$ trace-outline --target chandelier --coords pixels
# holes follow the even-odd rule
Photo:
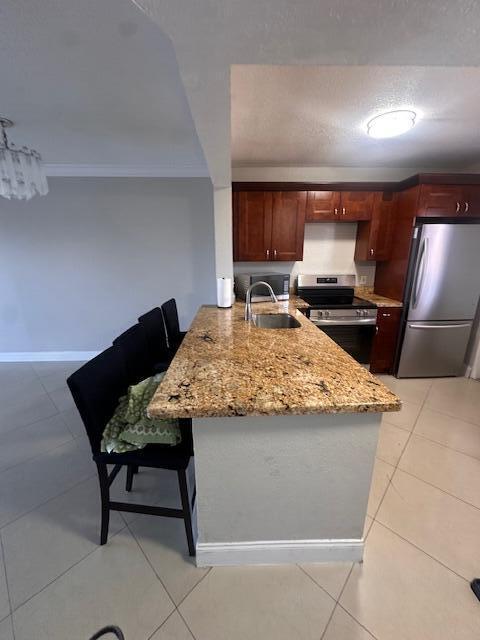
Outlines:
[[[10,199],[30,200],[35,194],[44,195],[48,194],[48,183],[42,165],[40,153],[24,146],[19,148],[9,142],[6,133],[6,128],[13,126],[13,121],[0,116],[0,196]]]

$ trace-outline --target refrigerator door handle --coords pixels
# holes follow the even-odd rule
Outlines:
[[[425,237],[422,244],[419,257],[417,268],[414,279],[413,288],[412,308],[415,309],[418,303],[420,293],[422,289],[425,275],[426,271],[426,267],[428,256],[427,252],[428,246],[427,241],[427,237]]]
[[[447,324],[449,325],[443,324],[436,325],[428,324],[417,324],[419,323],[412,324],[408,323],[408,327],[412,329],[443,329],[464,328],[471,327],[471,323],[455,324]]]

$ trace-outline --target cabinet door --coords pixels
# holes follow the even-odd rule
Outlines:
[[[340,192],[330,191],[309,191],[307,197],[307,203],[306,222],[338,221],[340,209]]]
[[[341,193],[340,221],[350,221],[367,220],[371,219],[373,209],[375,192],[361,191],[346,191]]]
[[[394,219],[397,199],[396,194],[389,192],[376,194],[376,199],[373,216],[375,220],[376,231],[373,244],[369,252],[374,260],[381,261],[390,259],[394,223]]]
[[[370,361],[370,371],[373,373],[391,373],[393,369],[396,346],[402,310],[401,308],[382,307],[378,309],[376,336],[373,343]]]
[[[463,188],[463,201],[460,213],[462,217],[476,218],[480,217],[480,185],[468,185]]]
[[[303,259],[303,251],[306,201],[306,192],[299,192],[288,191],[284,192],[273,192],[273,212],[272,219],[271,252],[273,252],[273,259],[279,261],[294,261]]]
[[[421,187],[417,216],[428,217],[455,216],[461,212],[463,200],[463,189],[461,186],[449,185],[432,185],[424,184]]]
[[[355,252],[355,260],[364,261],[380,261],[390,259],[396,200],[396,194],[389,192],[376,192],[374,198],[374,203],[371,221],[360,221],[358,225]]]
[[[267,261],[271,259],[272,212],[272,205],[273,197],[271,192],[250,192],[235,192],[233,204],[234,238],[234,261]]]

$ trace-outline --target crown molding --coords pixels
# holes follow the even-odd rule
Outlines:
[[[103,164],[66,164],[44,163],[46,175],[50,177],[147,177],[170,178],[206,178],[210,177],[206,167],[195,165],[183,165],[179,166],[169,165],[125,165]]]

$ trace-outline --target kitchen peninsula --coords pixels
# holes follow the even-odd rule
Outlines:
[[[150,416],[192,418],[197,492],[197,564],[204,565],[361,560],[363,552],[363,530],[375,454],[382,413],[401,409],[399,399],[304,316],[292,303],[255,303],[254,313],[290,313],[299,322],[298,328],[280,329],[260,328],[244,320],[244,306],[238,302],[229,310],[208,306],[201,307],[149,407]]]

